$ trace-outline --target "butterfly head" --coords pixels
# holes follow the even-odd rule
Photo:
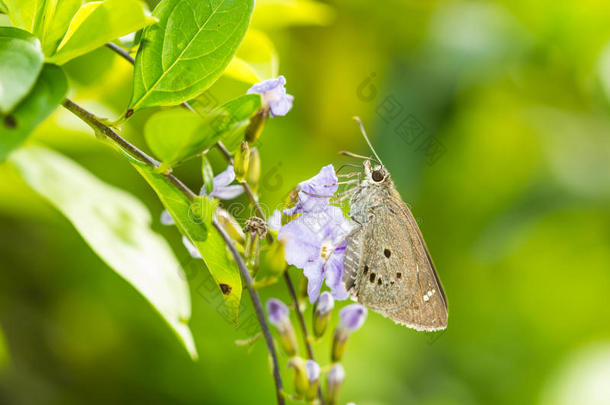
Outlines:
[[[387,170],[381,164],[377,164],[372,167],[371,160],[365,160],[363,163],[363,167],[366,178],[370,184],[381,184],[385,182],[389,178],[389,174]]]

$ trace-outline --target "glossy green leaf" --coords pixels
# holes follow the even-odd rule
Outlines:
[[[242,96],[230,101],[219,108],[228,113],[231,122],[227,123],[227,128],[223,133],[221,139],[225,145],[231,152],[235,152],[244,138],[245,132],[250,123],[250,119],[257,113],[262,106],[262,99],[260,95],[256,94],[252,94]]]
[[[0,113],[8,113],[22,100],[33,87],[42,68],[44,58],[39,40],[27,32],[17,28],[11,27],[0,27]]]
[[[6,115],[0,114],[1,119],[0,126],[0,162],[4,160],[12,150],[19,146],[36,127],[55,110],[60,103],[63,102],[68,90],[68,85],[66,77],[62,69],[56,65],[45,64],[33,90],[27,96],[10,114]]]
[[[44,13],[41,19],[40,28],[34,32],[40,39],[44,54],[48,56],[52,55],[55,51],[60,42],[68,30],[70,23],[82,4],[82,0],[46,0],[45,4]]]
[[[234,55],[246,32],[253,7],[253,0],[220,0],[198,1],[163,0],[152,13],[159,19],[159,23],[147,28],[144,33],[142,43],[136,58],[133,92],[129,108],[135,110],[153,106],[176,105],[195,97],[214,83],[227,67]]]
[[[3,0],[8,11],[9,17],[14,27],[20,28],[32,33],[34,33],[37,22],[40,16],[40,11],[42,8],[44,0]]]
[[[181,266],[165,240],[150,229],[151,217],[149,211],[142,203],[126,192],[106,184],[72,161],[48,149],[35,146],[28,146],[13,153],[10,159],[26,182],[67,217],[98,256],[140,292],[164,318],[176,333],[192,357],[196,358],[197,354],[188,324],[191,315],[189,291]]]
[[[226,75],[248,83],[254,83],[263,81],[278,76],[279,58],[271,40],[261,31],[249,29],[236,54],[225,72]]]
[[[335,13],[334,9],[330,6],[321,2],[312,0],[257,0],[255,9],[252,20],[252,26],[257,28],[266,29],[273,29],[282,28],[290,26],[317,25],[329,25],[334,19]]]
[[[220,234],[211,224],[211,216],[215,209],[216,201],[205,198],[198,199],[198,204],[193,204],[162,175],[148,167],[131,159],[133,164],[154,190],[165,207],[169,212],[180,231],[189,238],[199,251],[207,268],[222,292],[230,318],[237,322],[242,289],[241,280],[239,270],[229,253]]]
[[[219,139],[223,132],[219,130],[218,124],[224,124],[226,112],[219,110],[213,113],[200,115],[184,109],[174,109],[161,111],[153,115],[147,122],[144,129],[145,138],[153,153],[166,165],[171,166],[187,158],[195,155],[213,146]]]
[[[154,23],[157,20],[150,16],[146,4],[138,0],[106,0],[102,2],[93,2],[83,5],[74,16],[64,37],[54,54],[48,58],[51,63],[63,64],[72,59],[96,49],[110,41]]]

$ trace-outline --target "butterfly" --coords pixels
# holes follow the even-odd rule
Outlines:
[[[376,158],[375,160],[347,152],[343,154],[364,158],[362,169],[356,186],[350,192],[350,216],[356,225],[347,242],[344,260],[344,272],[342,280],[346,288],[358,302],[399,324],[421,331],[435,331],[445,329],[448,321],[447,299],[422,235],[411,212],[398,193],[389,173],[374,150],[359,119],[355,118],[359,123],[363,135]]]

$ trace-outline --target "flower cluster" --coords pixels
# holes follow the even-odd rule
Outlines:
[[[308,280],[308,294],[311,304],[317,300],[324,278],[334,298],[338,300],[343,300],[349,297],[342,280],[344,268],[343,263],[347,238],[352,227],[340,208],[329,204],[329,200],[337,190],[338,180],[332,164],[322,168],[319,174],[310,179],[298,184],[298,197],[295,207],[283,211],[287,215],[300,215],[280,228],[278,237],[285,245],[285,257],[288,264],[301,268]]]
[[[269,322],[274,326],[279,336],[279,343],[289,357],[288,366],[294,370],[294,378],[293,382],[297,400],[304,399],[308,402],[315,402],[318,394],[322,395],[320,384],[322,369],[318,363],[312,360],[306,360],[299,356],[294,329],[290,320],[290,309],[281,301],[275,298],[270,298],[267,302],[266,307]],[[331,355],[331,364],[326,367],[326,391],[325,400],[330,405],[337,404],[340,390],[345,378],[344,368],[340,362],[342,358],[349,335],[359,329],[366,319],[367,311],[361,304],[350,304],[341,309],[339,313],[339,321],[334,333]],[[316,338],[321,338],[324,333],[334,306],[334,300],[329,292],[323,292],[316,303],[313,312],[313,324]]]

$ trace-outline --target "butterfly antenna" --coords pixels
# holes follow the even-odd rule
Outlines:
[[[367,135],[363,125],[359,117],[358,116],[354,116],[353,118],[359,125],[362,134],[369,147],[380,164],[383,166],[383,164],[380,159],[373,147]]]

